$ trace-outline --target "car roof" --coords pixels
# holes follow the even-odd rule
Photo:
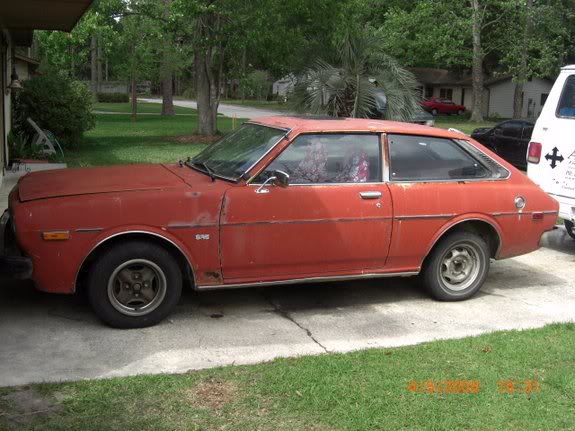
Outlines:
[[[252,118],[248,123],[265,125],[266,126],[290,130],[290,134],[330,132],[364,132],[408,134],[433,136],[457,139],[465,138],[468,136],[461,133],[448,131],[444,129],[419,125],[410,123],[391,121],[370,119],[350,118],[311,117],[283,116]]]

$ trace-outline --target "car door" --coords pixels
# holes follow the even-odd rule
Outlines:
[[[514,165],[521,163],[520,148],[522,128],[522,122],[516,121],[508,121],[499,125],[494,132],[494,144],[498,154],[507,161]]]
[[[382,180],[380,134],[347,134],[307,134],[298,136],[250,184],[230,188],[226,193],[221,218],[221,263],[225,283],[236,283],[359,274],[384,268],[391,234],[392,204],[388,187]],[[289,187],[263,185],[275,170],[281,170],[290,175]]]

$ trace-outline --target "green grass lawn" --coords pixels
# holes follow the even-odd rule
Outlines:
[[[94,111],[120,113],[131,113],[131,103],[94,103],[93,108]],[[137,112],[140,113],[151,114],[149,113],[160,114],[161,112],[161,104],[157,103],[138,102]],[[184,107],[174,106],[176,114],[196,114],[196,110]]]
[[[272,110],[281,111],[293,112],[294,110],[292,106],[286,103],[281,103],[277,101],[252,100],[248,99],[243,101],[240,99],[226,99],[221,101],[221,103],[226,104],[230,104],[242,106],[247,106],[255,108]]]
[[[367,350],[344,354],[328,354],[287,359],[251,366],[233,366],[178,375],[159,375],[0,389],[0,428],[18,422],[17,429],[91,430],[306,430],[574,430],[575,421],[575,324],[559,324],[535,330],[501,332],[457,340],[437,341],[410,347]],[[479,382],[478,393],[448,393],[444,390],[428,393],[428,382],[441,389],[440,382],[470,380]],[[43,400],[43,412],[20,416],[22,408],[18,406],[18,391]],[[411,389],[414,381],[424,389],[414,393]],[[527,391],[526,381],[537,382]]]
[[[134,123],[130,116],[122,113],[130,112],[130,104],[99,103],[94,106],[97,111],[109,112],[112,114],[96,114],[97,123],[95,128],[85,134],[85,142],[77,149],[67,150],[65,160],[70,167],[139,163],[169,163],[197,154],[204,146],[201,140],[189,136],[193,134],[197,124],[196,110],[177,107],[175,111],[189,115],[168,117],[157,115],[140,115]],[[496,124],[491,122],[471,123],[467,119],[456,116],[437,116],[435,126],[445,128],[453,127],[470,134],[474,128],[489,126]],[[218,128],[223,134],[232,130],[232,119],[222,116],[218,116]],[[139,112],[159,114],[161,105],[140,102]],[[258,102],[260,107],[272,108],[278,102]],[[241,124],[243,120],[237,119],[237,125]],[[186,139],[176,139],[182,136],[188,136]]]
[[[78,149],[66,151],[65,160],[70,167],[139,163],[163,163],[176,162],[181,159],[197,154],[206,144],[193,143],[202,140],[184,139],[182,144],[176,137],[193,135],[197,125],[197,119],[196,115],[164,117],[159,115],[146,115],[138,116],[137,121],[132,122],[130,116],[121,114],[96,114],[96,127],[85,134],[85,139]],[[223,134],[232,130],[232,119],[225,117],[218,117],[218,127]],[[105,104],[104,108],[117,104]],[[238,120],[239,125],[243,120]]]
[[[470,122],[468,118],[460,116],[452,115],[436,115],[435,118],[435,127],[446,128],[444,129],[453,128],[457,129],[466,134],[470,134],[474,129],[482,127],[491,127],[498,123],[491,121],[486,121],[479,123],[474,123]]]

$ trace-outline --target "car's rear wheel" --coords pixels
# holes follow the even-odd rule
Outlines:
[[[575,227],[573,222],[569,220],[564,220],[564,224],[567,232],[569,236],[573,239],[575,239]]]
[[[460,116],[464,114],[464,110],[458,110],[459,111],[457,112],[459,116],[460,114]]]
[[[460,231],[449,234],[440,240],[434,248],[425,263],[422,276],[425,287],[435,299],[446,301],[455,301],[468,299],[480,290],[488,274],[490,262],[490,254],[488,245],[481,237],[473,233]]]
[[[88,294],[92,307],[101,320],[111,326],[121,328],[139,328],[156,324],[166,317],[175,307],[180,297],[182,286],[182,278],[181,271],[176,261],[169,251],[156,244],[142,241],[133,241],[112,248],[103,254],[92,266],[88,281]]]

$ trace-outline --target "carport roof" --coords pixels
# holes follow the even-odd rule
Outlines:
[[[94,0],[19,0],[15,1],[9,0],[2,0],[0,3],[0,28],[12,30],[32,30],[36,29],[45,30],[53,30],[70,31],[92,3]]]

